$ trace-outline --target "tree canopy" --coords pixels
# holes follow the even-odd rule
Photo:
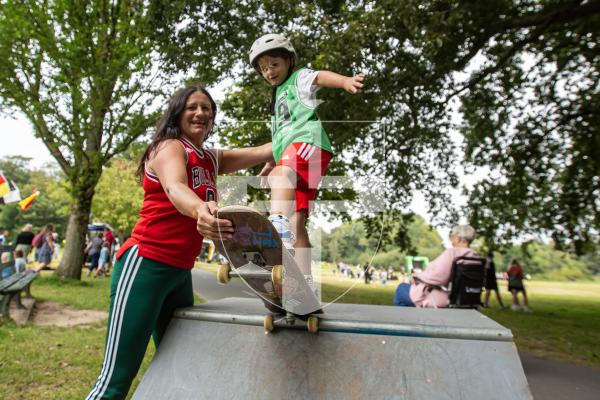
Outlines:
[[[178,58],[186,44],[185,36],[175,36],[176,32],[186,33],[180,26],[191,26],[187,11],[202,8],[206,15],[193,21],[193,27],[201,31],[200,37],[207,38],[212,21],[206,18],[223,11],[222,6],[172,1],[85,1],[53,0],[41,2],[34,0],[2,0],[0,4],[0,98],[0,108],[5,112],[17,110],[23,113],[32,124],[35,135],[41,139],[57,162],[65,177],[71,201],[66,247],[58,271],[60,275],[78,279],[83,261],[84,240],[92,202],[104,166],[116,155],[126,150],[129,145],[153,126],[168,97],[186,79],[197,75],[190,72],[194,67],[206,72],[203,76],[211,83],[222,73],[226,58],[215,51],[217,42],[199,48],[189,49],[189,57]],[[218,27],[222,43],[231,33],[223,27]],[[221,67],[210,62],[218,58],[224,62]]]
[[[401,209],[409,204],[416,189],[423,192],[439,222],[454,223],[462,213],[486,237],[490,246],[506,243],[525,234],[551,235],[555,243],[580,253],[592,248],[588,244],[598,240],[599,181],[598,58],[600,0],[546,0],[463,2],[457,0],[403,1],[338,1],[296,2],[294,8],[281,1],[266,1],[255,18],[263,33],[281,30],[290,37],[300,56],[300,65],[332,70],[348,75],[362,71],[368,76],[365,94],[355,98],[335,90],[321,91],[319,113],[323,121],[379,121],[386,134],[373,134],[373,125],[351,122],[339,124],[325,123],[336,149],[355,156],[337,158],[333,171],[368,171],[373,175],[385,170],[388,207]],[[269,89],[243,58],[237,71],[236,88],[229,93],[222,107],[236,122],[268,119]],[[489,174],[465,192],[470,200],[464,210],[453,209],[449,189],[458,185],[456,170],[461,164],[468,172],[489,170]],[[227,142],[236,144],[261,142],[269,136],[264,124],[233,123],[224,131]],[[362,156],[366,147],[373,146],[386,150]],[[463,140],[458,142],[450,137],[453,132],[461,132]],[[466,157],[459,157],[461,147]]]
[[[466,215],[492,248],[524,234],[548,234],[558,244],[580,253],[592,251],[600,226],[599,211],[598,58],[600,0],[494,0],[473,3],[454,0],[328,0],[287,2],[279,0],[255,1],[71,1],[0,0],[0,108],[20,111],[31,121],[36,135],[42,139],[64,173],[72,203],[63,276],[78,277],[82,258],[84,228],[103,166],[152,126],[167,96],[187,78],[200,78],[210,85],[229,77],[234,83],[221,107],[225,114],[219,131],[224,144],[233,147],[263,143],[270,138],[267,121],[270,89],[247,63],[247,52],[254,39],[264,33],[281,32],[289,36],[299,54],[299,65],[351,75],[362,71],[368,77],[364,93],[354,97],[337,90],[320,90],[318,111],[338,153],[329,175],[381,176],[389,210],[407,208],[416,190],[422,191],[437,222],[449,224]],[[467,190],[468,206],[459,210],[452,208],[451,189],[458,185],[457,169],[490,170],[487,176]],[[407,247],[406,223],[388,240]],[[323,198],[347,195],[335,191],[322,190]]]

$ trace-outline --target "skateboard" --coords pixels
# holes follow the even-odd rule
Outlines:
[[[245,206],[226,206],[218,210],[218,218],[232,221],[234,228],[233,238],[225,241],[217,240],[216,245],[219,251],[229,262],[219,266],[217,277],[218,283],[227,284],[233,276],[243,279],[262,300],[265,306],[270,312],[263,320],[266,333],[274,330],[274,318],[283,316],[288,324],[292,325],[298,320],[304,321],[309,332],[317,332],[319,319],[315,314],[322,313],[320,301],[306,281],[290,252],[284,246],[278,233],[269,220],[253,208]]]

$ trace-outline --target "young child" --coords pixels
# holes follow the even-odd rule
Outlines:
[[[25,271],[27,263],[24,254],[22,250],[16,250],[15,253],[15,272],[19,273]]]
[[[5,279],[7,278],[15,272],[13,267],[9,266],[3,267],[1,272],[2,274],[1,279]],[[9,252],[3,252],[0,256],[0,263],[4,265],[9,263],[11,258],[11,253]]]
[[[98,264],[98,268],[96,272],[96,276],[101,275],[108,275],[109,261],[109,257],[110,251],[109,249],[110,245],[108,241],[105,241],[102,246],[100,252]]]
[[[250,63],[272,88],[271,113],[274,163],[267,163],[259,175],[268,177],[268,182],[271,189],[271,207],[269,219],[278,231],[286,247],[295,249],[295,259],[312,287],[312,277],[310,263],[310,245],[306,224],[311,204],[315,197],[318,185],[333,155],[333,151],[328,137],[316,113],[317,102],[315,94],[322,87],[343,89],[351,94],[359,93],[364,84],[364,74],[349,77],[328,71],[316,71],[306,68],[296,69],[297,55],[291,43],[285,36],[278,34],[267,34],[256,40],[251,47],[249,57]]]

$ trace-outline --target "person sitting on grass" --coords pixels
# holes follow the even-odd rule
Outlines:
[[[512,260],[511,264],[507,270],[508,280],[508,289],[512,295],[512,305],[511,307],[512,311],[518,311],[520,308],[518,297],[518,293],[521,292],[523,296],[523,312],[531,312],[529,305],[527,294],[523,282],[524,276],[524,272],[522,267],[517,260]]]
[[[452,266],[455,259],[462,256],[471,257],[477,257],[477,254],[469,247],[475,236],[475,232],[474,228],[468,225],[458,225],[453,228],[449,236],[452,246],[430,263],[424,271],[413,274],[412,280],[412,284],[404,283],[400,283],[396,290],[393,301],[394,305],[403,306],[426,307],[447,307],[449,303],[449,297],[448,292],[439,288],[448,286],[451,275]]]

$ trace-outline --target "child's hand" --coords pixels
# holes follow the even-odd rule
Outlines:
[[[274,162],[269,161],[265,163],[265,165],[258,175],[259,176],[261,177],[261,181],[260,184],[261,188],[267,188],[268,186],[268,176],[275,166]]]
[[[351,94],[356,94],[360,92],[363,86],[363,81],[364,83],[365,77],[363,73],[350,77],[345,78],[344,83],[344,90]]]

